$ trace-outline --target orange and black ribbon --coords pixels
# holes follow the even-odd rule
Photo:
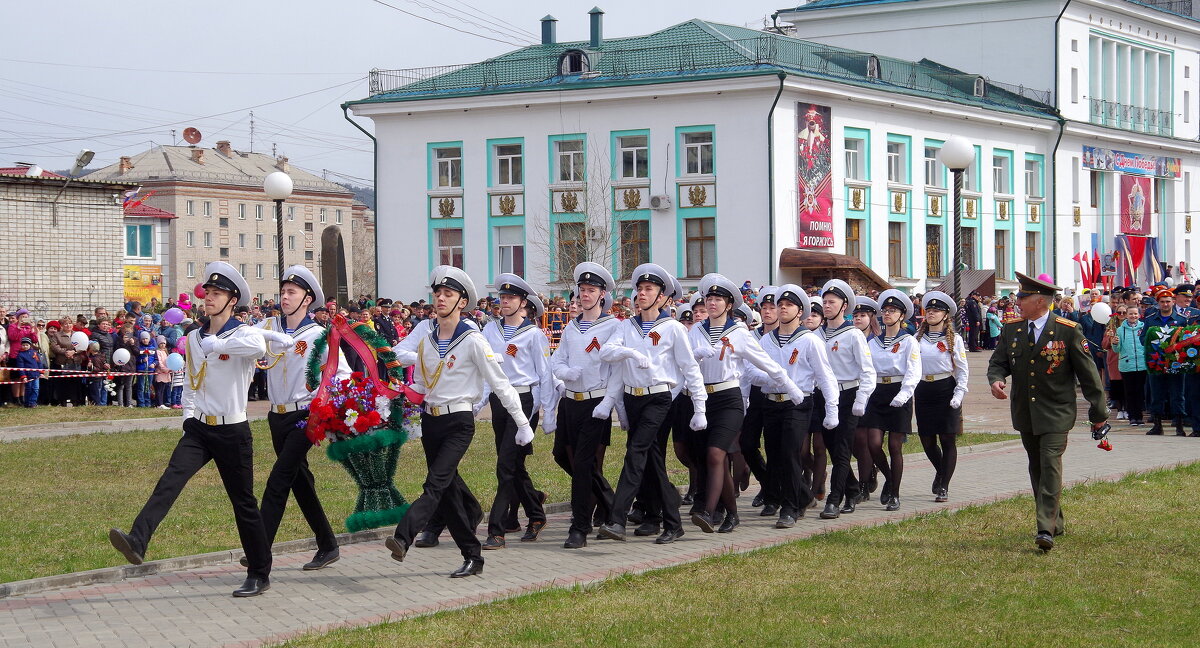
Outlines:
[[[509,356],[515,358],[518,351],[518,347],[514,344],[509,344],[506,349],[505,353]]]
[[[586,347],[585,352],[591,353],[594,349],[598,351],[601,347],[596,337],[593,337],[591,343]]]
[[[732,354],[735,351],[733,345],[729,342],[728,337],[722,337],[721,340],[722,344],[722,348],[718,359],[723,361],[726,349]]]

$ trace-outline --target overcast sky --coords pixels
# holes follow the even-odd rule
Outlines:
[[[550,12],[558,19],[558,40],[582,40],[588,38],[588,12],[598,0],[490,2],[486,0],[383,0],[395,9],[374,0],[212,0],[186,3],[157,0],[125,0],[101,3],[61,0],[57,2],[4,2],[0,35],[0,167],[22,160],[53,169],[69,168],[79,148],[96,150],[95,168],[158,144],[182,143],[182,128],[193,125],[202,131],[204,147],[228,138],[237,150],[250,150],[250,110],[254,111],[254,151],[288,155],[292,163],[311,171],[331,170],[330,179],[367,184],[372,174],[371,142],[344,120],[339,103],[367,96],[367,71],[476,62],[538,41],[540,18]],[[710,0],[599,0],[605,15],[605,36],[642,35],[693,18],[756,27],[787,2]],[[400,10],[450,25],[454,29],[422,20]]]

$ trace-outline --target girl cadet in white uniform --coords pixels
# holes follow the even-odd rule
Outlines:
[[[854,293],[844,281],[834,279],[827,282],[821,291],[825,324],[819,332],[824,338],[831,366],[841,389],[839,400],[839,426],[823,433],[833,466],[828,498],[824,509],[820,515],[823,519],[834,519],[845,513],[853,512],[860,485],[850,469],[851,445],[858,418],[865,413],[866,403],[875,387],[875,370],[865,336],[849,320],[856,303]]]
[[[899,510],[900,505],[898,496],[903,470],[903,446],[911,429],[913,410],[912,395],[922,376],[920,346],[915,337],[908,335],[903,325],[913,312],[912,300],[899,290],[889,289],[878,295],[884,327],[882,333],[869,342],[877,375],[877,385],[868,402],[866,415],[860,421],[859,425],[868,430],[868,445],[875,465],[883,475],[885,480],[879,501],[889,511]],[[888,433],[888,449],[891,460],[890,467],[882,445],[884,432]]]
[[[761,387],[750,383],[748,378],[744,377],[742,386],[746,397],[746,410],[739,442],[742,460],[745,465],[745,470],[740,472],[735,467],[735,483],[741,491],[747,490],[751,474],[762,486],[767,483],[767,466],[761,451],[763,397]],[[759,289],[759,312],[762,322],[761,327],[750,329],[757,341],[777,327],[777,311],[774,301],[777,286],[767,285]],[[771,516],[778,512],[778,502],[766,501],[764,489],[760,489],[750,505],[755,508],[766,506],[772,507]]]
[[[860,487],[856,503],[864,503],[877,488],[877,476],[869,449],[867,428],[863,424],[861,417],[855,430],[851,451],[857,462]],[[878,319],[879,305],[875,300],[865,296],[856,296],[856,305],[853,312],[852,321],[855,327],[862,331],[869,344],[881,333]]]
[[[826,350],[819,336],[800,324],[810,308],[808,296],[795,284],[785,284],[775,291],[773,298],[778,314],[778,326],[759,340],[765,354],[783,369],[800,394],[788,394],[785,385],[771,379],[755,367],[746,368],[752,382],[761,386],[763,394],[763,435],[768,469],[765,500],[779,502],[779,517],[775,528],[791,528],[813,500],[813,494],[803,474],[802,451],[808,444],[810,419],[816,421],[817,429],[832,429],[838,426],[838,402],[840,391],[829,362]],[[824,394],[822,410],[814,410],[816,401],[813,396],[818,388]],[[795,396],[802,396],[798,404]]]
[[[744,364],[753,365],[768,377],[774,385],[787,388],[783,391],[798,405],[804,401],[804,395],[781,367],[764,352],[745,323],[731,319],[731,313],[740,297],[739,288],[724,276],[713,273],[703,276],[698,285],[700,293],[704,295],[708,318],[692,327],[687,336],[698,361],[708,397],[706,415],[708,426],[702,431],[698,430],[692,435],[695,446],[704,445],[706,498],[701,509],[692,515],[692,521],[705,532],[730,532],[739,524],[733,480],[727,457],[729,453],[739,448],[738,439],[744,417],[741,383]],[[725,518],[719,525],[711,514],[716,508],[719,499],[725,510]]]
[[[610,444],[612,410],[620,398],[621,381],[618,367],[600,360],[600,350],[620,325],[620,320],[605,312],[609,292],[617,287],[608,270],[594,262],[583,262],[576,266],[573,274],[581,312],[563,328],[559,344],[549,361],[555,376],[565,384],[557,412],[557,428],[554,450],[555,460],[571,478],[571,500],[572,522],[563,548],[574,549],[585,547],[596,517],[606,522],[611,510],[614,493],[603,474],[604,449]]]
[[[826,495],[827,463],[828,458],[822,426],[816,417],[810,417],[808,442],[802,447],[802,460],[804,468],[804,478],[813,492],[814,497],[813,506],[824,500]],[[800,314],[802,328],[811,331],[818,331],[824,322],[823,309],[820,299],[805,295],[810,301],[809,309]]]
[[[932,291],[925,294],[922,301],[925,317],[917,332],[921,355],[922,380],[915,390],[913,399],[918,433],[924,450],[936,472],[932,488],[936,501],[945,502],[948,498],[948,486],[955,470],[957,458],[956,437],[961,431],[961,404],[967,390],[968,370],[965,345],[956,335],[953,323],[957,308],[952,297],[940,291]]]
[[[624,385],[624,402],[630,428],[626,454],[610,520],[598,531],[601,537],[624,541],[627,512],[648,469],[661,481],[659,487],[665,531],[654,541],[659,544],[671,543],[683,535],[678,509],[679,495],[667,477],[662,453],[656,446],[658,433],[666,418],[671,402],[671,392],[677,385],[685,384],[691,396],[694,412],[690,425],[693,430],[707,427],[705,414],[707,397],[700,372],[687,340],[687,329],[658,306],[673,283],[668,272],[656,264],[644,264],[635,269],[631,281],[636,293],[638,315],[624,322],[601,350],[601,358],[607,362],[620,363]]]
[[[532,319],[538,317],[536,295],[528,282],[515,274],[501,273],[494,280],[499,294],[501,318],[487,323],[481,333],[495,356],[501,359],[501,369],[520,398],[522,410],[529,421],[530,427],[536,427],[540,409],[551,413],[556,406],[557,396],[549,362],[549,345],[547,337]],[[488,537],[482,547],[485,551],[505,548],[506,519],[514,497],[525,510],[529,520],[526,532],[520,539],[524,542],[536,541],[547,521],[542,505],[546,494],[536,489],[525,466],[526,458],[533,450],[532,443],[519,447],[514,440],[517,422],[508,416],[504,403],[484,385],[483,397],[476,405],[476,411],[486,402],[490,403],[497,456],[496,473],[498,484],[488,523]],[[551,420],[543,423],[552,432],[555,422]]]

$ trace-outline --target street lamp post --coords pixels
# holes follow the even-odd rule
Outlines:
[[[275,211],[277,230],[277,242],[278,276],[282,277],[284,269],[283,210],[283,202],[293,193],[293,181],[287,173],[280,171],[275,171],[266,176],[264,183],[264,192],[275,202]]]
[[[938,154],[939,161],[952,171],[954,178],[953,201],[953,237],[954,241],[953,258],[954,267],[953,272],[954,298],[956,305],[961,297],[961,288],[960,281],[962,264],[961,257],[961,226],[963,175],[966,170],[975,161],[975,153],[973,145],[964,137],[956,135],[949,138],[943,145]]]

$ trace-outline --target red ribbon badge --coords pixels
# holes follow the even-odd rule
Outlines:
[[[729,350],[731,354],[734,352],[734,348],[729,341],[727,337],[722,337],[721,340],[722,344],[722,348],[718,359],[723,361],[726,350]]]
[[[514,357],[517,355],[518,347],[514,344],[509,344],[505,351],[506,355],[516,358]]]
[[[831,351],[834,352],[838,351],[839,346],[840,342],[835,342],[833,346],[832,345]]]
[[[900,343],[898,342],[893,345],[893,346],[891,350],[892,353],[898,353],[901,347]]]
[[[943,341],[939,341],[937,344],[937,349],[941,352],[945,352],[947,351],[947,347],[945,343]]]
[[[597,338],[593,336],[591,343],[586,347],[585,352],[591,353],[594,350],[600,350],[600,345]]]
[[[652,341],[652,345],[657,346],[662,336],[657,332],[651,331],[648,336]]]
[[[307,350],[308,346],[306,341],[300,340],[302,341],[296,341],[294,349],[296,355],[303,356]]]
[[[794,365],[798,357],[798,349],[793,349],[792,353],[789,360],[789,365]]]

